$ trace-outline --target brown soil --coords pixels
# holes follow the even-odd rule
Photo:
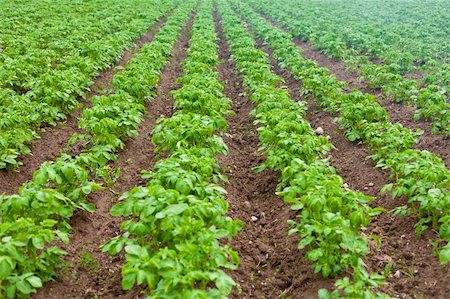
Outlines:
[[[313,100],[307,103],[309,108],[306,118],[313,128],[322,127],[336,149],[331,152],[330,162],[351,189],[360,191],[375,198],[371,206],[380,206],[385,208],[386,212],[374,218],[364,233],[369,236],[376,235],[381,239],[381,247],[377,248],[375,240],[370,243],[371,252],[365,259],[370,271],[377,272],[382,272],[385,265],[389,263],[393,265],[390,277],[386,286],[380,290],[398,298],[447,298],[450,291],[450,265],[446,266],[440,265],[437,258],[433,254],[433,248],[429,242],[437,239],[435,232],[429,230],[420,238],[415,237],[414,226],[418,219],[411,217],[393,217],[390,212],[395,207],[406,204],[406,199],[392,200],[390,194],[383,195],[379,193],[382,187],[389,182],[389,172],[375,168],[374,162],[365,158],[370,154],[366,147],[361,144],[355,144],[346,140],[339,128],[338,124],[334,122],[335,115],[330,115],[317,106]],[[280,69],[272,55],[270,49],[259,41],[259,45],[269,56],[274,72],[283,77],[290,93],[295,100],[303,100],[299,92],[301,85],[288,71]]]
[[[61,246],[68,254],[64,260],[72,265],[65,270],[60,272],[56,281],[49,284],[38,292],[35,299],[84,298],[136,298],[141,297],[139,287],[126,293],[121,288],[121,267],[124,261],[123,256],[111,256],[99,250],[99,246],[120,233],[119,225],[123,219],[109,215],[109,210],[118,200],[120,194],[134,187],[145,183],[140,174],[141,170],[151,170],[158,158],[154,153],[151,140],[152,130],[158,117],[169,116],[173,113],[172,104],[173,100],[170,95],[170,91],[180,87],[176,80],[182,73],[181,63],[187,56],[188,43],[193,19],[191,19],[184,28],[179,39],[175,44],[174,53],[162,73],[157,91],[157,95],[147,106],[147,114],[145,120],[141,123],[138,137],[127,141],[125,150],[120,153],[119,158],[112,166],[121,170],[120,178],[105,190],[89,195],[88,200],[97,206],[97,210],[93,213],[78,210],[71,220],[73,229],[70,244]],[[86,263],[87,257],[92,257],[92,263]],[[92,265],[97,262],[97,266]]]
[[[33,173],[46,161],[52,161],[59,157],[61,153],[65,151],[67,143],[74,133],[84,133],[78,126],[78,121],[81,115],[83,107],[76,110],[63,121],[52,127],[46,127],[44,132],[40,133],[40,139],[36,140],[31,147],[32,154],[21,156],[18,160],[24,164],[16,170],[9,171],[3,170],[0,171],[0,193],[13,194],[17,193],[20,186],[27,181],[32,179]],[[111,81],[115,73],[119,72],[121,67],[125,66],[127,63],[140,48],[144,44],[151,41],[154,35],[165,22],[167,17],[163,17],[151,27],[152,28],[133,44],[129,49],[122,53],[120,60],[113,66],[101,73],[95,80],[91,87],[86,99],[79,98],[80,103],[85,107],[91,107],[90,99],[94,96],[101,95],[104,90],[113,88]],[[70,151],[74,156],[81,152],[82,147],[74,147]]]
[[[415,70],[410,72],[406,74],[405,75],[406,78],[410,80],[414,80],[421,84],[421,87],[425,87],[427,85],[423,83],[423,80],[427,73],[425,71],[417,70],[417,69]]]
[[[301,49],[303,58],[316,61],[319,66],[330,70],[330,74],[335,75],[338,80],[344,82],[348,82],[348,88],[343,91],[348,92],[352,89],[357,89],[365,93],[374,95],[379,103],[385,108],[389,115],[392,123],[399,123],[408,128],[415,130],[421,129],[425,132],[419,137],[420,142],[414,147],[421,150],[428,150],[444,160],[447,166],[450,167],[450,138],[440,135],[431,134],[431,123],[424,120],[414,121],[413,118],[415,108],[410,106],[406,103],[396,103],[382,93],[380,89],[376,88],[367,88],[369,82],[361,78],[357,71],[350,70],[346,67],[345,63],[339,60],[328,57],[313,47],[310,43],[302,41],[297,36],[292,41]],[[276,22],[263,15],[260,15],[272,24],[280,28],[285,31],[289,31]]]
[[[310,264],[304,258],[305,251],[297,249],[298,240],[297,236],[287,236],[288,229],[287,220],[295,218],[295,212],[290,210],[289,206],[283,203],[283,199],[275,195],[276,187],[279,178],[278,174],[268,170],[255,174],[253,168],[258,166],[265,160],[258,151],[258,134],[249,113],[255,107],[249,100],[241,79],[236,70],[235,64],[231,61],[227,43],[224,37],[218,16],[215,14],[216,26],[219,37],[220,57],[223,62],[219,67],[220,78],[225,85],[224,94],[233,100],[232,109],[236,114],[227,118],[230,137],[223,138],[230,149],[227,156],[222,156],[219,160],[223,170],[230,182],[223,187],[229,192],[227,197],[230,207],[229,215],[235,219],[241,219],[245,224],[244,228],[229,244],[238,251],[241,261],[237,270],[230,271],[230,275],[240,286],[243,291],[233,293],[231,298],[278,298],[283,296],[295,298],[309,298],[316,297],[319,289],[332,286],[333,280],[324,280],[320,275],[314,274]]]

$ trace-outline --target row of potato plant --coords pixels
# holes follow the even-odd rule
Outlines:
[[[232,270],[237,267],[239,260],[237,253],[228,246],[221,244],[220,240],[224,238],[232,238],[242,226],[241,222],[235,221],[227,216],[228,204],[224,198],[226,191],[218,185],[219,181],[227,181],[222,174],[215,155],[227,153],[227,147],[220,136],[227,128],[226,115],[230,113],[230,100],[222,94],[223,86],[219,81],[217,69],[218,59],[215,29],[212,17],[212,3],[204,0],[200,5],[193,26],[187,59],[183,63],[183,76],[179,81],[183,86],[171,93],[175,101],[174,108],[178,110],[169,118],[160,118],[157,125],[153,130],[152,142],[156,145],[156,153],[168,153],[168,158],[157,161],[153,172],[145,172],[144,177],[150,179],[146,185],[135,187],[122,195],[121,201],[111,209],[112,216],[126,216],[127,220],[120,225],[124,233],[112,239],[102,246],[103,250],[115,255],[125,251],[125,263],[122,268],[122,286],[126,291],[136,285],[146,285],[149,298],[227,298],[235,283],[223,270]]]
[[[246,5],[241,5],[234,0],[234,3],[258,36],[273,49],[273,56],[278,60],[281,67],[286,68],[298,79],[302,81],[302,93],[307,96],[316,98],[320,106],[325,108],[330,112],[339,113],[338,121],[340,125],[340,129],[344,130],[346,138],[352,141],[360,140],[366,143],[371,152],[371,158],[377,161],[377,167],[390,170],[393,183],[387,185],[383,188],[382,193],[391,190],[394,198],[405,196],[408,200],[409,205],[396,208],[393,214],[400,215],[413,215],[417,217],[416,231],[417,236],[430,227],[435,228],[439,231],[439,235],[446,244],[441,248],[442,242],[437,244],[441,263],[448,263],[450,259],[450,172],[442,159],[425,150],[414,150],[414,146],[418,141],[416,136],[422,132],[414,132],[398,124],[392,124],[385,109],[379,104],[373,96],[354,90],[347,94],[342,92],[342,87],[346,85],[329,74],[329,70],[318,66],[314,61],[304,59],[299,48],[292,41],[290,34],[286,33],[275,27],[259,16]]]
[[[247,0],[255,7],[264,14],[278,21],[281,25],[285,26],[296,36],[308,41],[313,45],[331,57],[345,61],[350,67],[357,68],[364,78],[370,82],[369,87],[381,88],[384,93],[396,102],[408,102],[413,104],[416,108],[414,115],[414,120],[424,119],[432,121],[432,132],[436,134],[450,135],[450,104],[448,101],[448,81],[443,82],[441,85],[431,84],[425,87],[415,80],[411,80],[395,71],[398,66],[396,62],[389,64],[376,64],[371,61],[368,56],[355,52],[354,48],[348,48],[346,44],[339,40],[336,36],[331,34],[326,30],[312,33],[307,24],[303,24],[304,20],[293,15],[291,11],[302,11],[301,7],[286,10],[287,5],[278,3],[271,1],[263,1]],[[450,72],[447,65],[447,69],[443,69],[439,72],[447,75],[442,76],[447,79]]]
[[[286,90],[278,87],[282,79],[271,71],[269,61],[265,53],[255,47],[255,42],[240,20],[226,3],[219,2],[219,6],[224,32],[228,40],[232,57],[243,77],[244,83],[251,92],[251,100],[258,105],[251,113],[259,127],[260,149],[267,157],[265,161],[256,171],[261,171],[267,168],[280,172],[281,178],[278,188],[278,194],[284,198],[285,202],[291,204],[293,210],[298,210],[298,221],[289,221],[292,228],[289,233],[296,233],[302,238],[298,246],[301,249],[307,247],[306,259],[313,263],[315,272],[319,272],[325,277],[333,277],[350,269],[353,270],[353,282],[347,277],[338,281],[337,286],[345,290],[346,296],[362,296],[366,298],[383,298],[384,294],[374,294],[370,288],[384,284],[384,275],[369,274],[365,268],[362,257],[368,253],[368,237],[364,235],[363,230],[371,220],[371,216],[379,214],[383,209],[370,207],[366,204],[373,199],[360,192],[356,192],[343,187],[343,180],[329,163],[327,154],[333,147],[325,136],[318,136],[304,118],[306,107],[305,103],[293,101]],[[339,296],[339,290],[329,294],[326,290],[320,290],[320,298],[335,297]]]
[[[123,147],[126,139],[137,134],[136,130],[144,112],[144,99],[152,100],[159,76],[171,53],[176,40],[195,5],[194,1],[187,1],[176,9],[155,37],[152,43],[144,45],[136,56],[130,60],[123,71],[114,76],[115,87],[111,94],[94,98],[92,107],[84,111],[79,126],[88,132],[84,135],[74,135],[72,140],[83,139],[86,147],[81,154],[74,157],[64,154],[54,162],[46,162],[33,174],[33,179],[22,186],[17,195],[0,195],[0,297],[13,298],[25,297],[42,287],[42,283],[51,280],[56,274],[56,268],[61,266],[61,257],[66,253],[55,245],[55,241],[69,242],[70,225],[69,220],[76,209],[92,211],[96,208],[85,199],[87,195],[101,188],[100,184],[93,182],[91,177],[109,172],[107,163],[117,159],[116,152]],[[141,78],[144,83],[141,87],[135,84],[131,94],[120,86],[130,87],[137,77]]]
[[[85,97],[93,79],[114,62],[118,61],[122,52],[127,47],[159,19],[175,6],[173,1],[154,2],[146,3],[134,0],[125,3],[115,2],[105,5],[100,2],[87,5],[91,12],[83,13],[81,19],[79,5],[66,5],[74,9],[66,14],[59,13],[64,17],[50,18],[43,27],[38,26],[10,45],[6,47],[0,56],[0,121],[0,169],[20,166],[18,159],[22,154],[30,154],[30,145],[39,135],[40,127],[55,125],[58,120],[65,119],[67,114],[78,106],[80,97]],[[46,14],[51,14],[53,10],[66,4],[59,2],[47,10],[42,10],[40,18],[47,19]],[[107,17],[97,17],[103,14]],[[29,22],[24,22],[30,26]]]
[[[287,12],[289,16],[295,18],[304,28],[302,37],[313,39],[315,43],[325,47],[327,54],[339,56],[344,48],[352,48],[352,54],[366,54],[377,59],[377,63],[381,62],[388,65],[394,73],[405,74],[423,70],[427,73],[422,82],[445,86],[445,80],[448,85],[450,79],[445,77],[445,73],[439,74],[439,70],[449,70],[448,60],[449,56],[448,33],[443,30],[448,24],[446,6],[439,2],[429,3],[410,2],[393,5],[391,0],[386,6],[384,10],[380,10],[377,3],[362,1],[357,1],[358,5],[351,1],[344,1],[340,3],[326,2],[307,3],[303,0],[277,0],[278,8],[287,7],[295,7]],[[427,75],[434,72],[434,76]],[[316,21],[319,16],[321,21]]]
[[[133,0],[120,1],[116,0],[101,1],[95,0],[88,3],[80,3],[66,0],[50,3],[40,0],[4,3],[0,9],[0,24],[2,28],[2,37],[1,42],[2,54],[0,58],[0,86],[11,89],[18,94],[28,93],[36,88],[40,90],[45,78],[55,77],[52,81],[56,81],[63,71],[70,71],[65,74],[78,75],[77,68],[84,73],[89,74],[98,72],[110,65],[131,42],[147,31],[150,25],[173,6],[172,1],[164,1],[160,4],[155,1]],[[12,6],[19,15],[14,15],[7,7]]]

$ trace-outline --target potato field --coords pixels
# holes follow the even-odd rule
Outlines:
[[[327,299],[450,298],[450,2],[442,0],[74,0],[7,0],[0,2],[0,298],[73,299],[147,298],[152,299],[254,298],[263,299],[312,298]]]

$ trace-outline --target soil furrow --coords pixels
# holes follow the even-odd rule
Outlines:
[[[4,170],[0,171],[0,193],[13,194],[17,193],[20,186],[27,181],[32,179],[33,173],[46,161],[53,161],[65,150],[68,141],[74,133],[78,133],[82,134],[84,132],[78,126],[78,122],[84,107],[91,107],[90,99],[94,96],[101,95],[104,90],[109,90],[113,88],[111,81],[115,73],[119,72],[142,46],[152,40],[155,34],[166,21],[167,16],[164,16],[154,24],[150,30],[139,39],[133,43],[131,47],[122,54],[120,59],[115,65],[104,71],[97,77],[91,87],[86,99],[78,99],[83,107],[76,110],[66,117],[68,118],[54,126],[45,128],[45,131],[40,134],[40,139],[37,139],[31,147],[31,155],[22,155],[18,161],[24,164],[16,170],[12,171],[8,171]],[[70,149],[71,154],[76,155],[81,152],[83,146],[75,146]]]
[[[414,226],[418,219],[412,217],[393,217],[389,211],[398,206],[406,204],[406,199],[392,200],[390,194],[380,195],[379,191],[385,184],[389,183],[389,172],[377,169],[374,162],[365,158],[370,154],[365,145],[352,143],[345,139],[337,124],[334,120],[335,116],[325,112],[313,102],[309,100],[306,118],[313,128],[321,127],[330,138],[331,143],[337,148],[331,152],[330,162],[351,189],[360,191],[377,199],[370,205],[384,207],[387,211],[380,215],[375,217],[365,232],[368,235],[377,235],[381,240],[381,247],[377,246],[375,241],[370,243],[370,253],[365,259],[369,269],[375,272],[382,272],[387,263],[393,264],[392,275],[383,289],[388,294],[402,298],[445,298],[450,292],[450,266],[443,266],[439,264],[437,257],[433,256],[433,248],[428,241],[436,239],[436,234],[431,231],[426,232],[421,238],[416,238]],[[292,97],[297,100],[302,100],[300,93],[301,83],[295,79],[289,71],[281,69],[272,55],[271,49],[263,45],[260,39],[257,44],[269,55],[274,72],[284,78],[287,87]]]
[[[241,261],[237,270],[229,273],[240,286],[242,291],[233,293],[231,298],[278,298],[283,296],[297,298],[315,298],[319,289],[331,286],[333,280],[325,280],[319,274],[314,274],[310,263],[304,259],[305,250],[297,249],[298,239],[295,235],[291,236],[286,235],[289,229],[287,221],[294,218],[296,213],[289,208],[275,193],[279,177],[277,173],[267,170],[260,173],[254,173],[253,168],[259,165],[265,160],[258,151],[258,134],[249,113],[255,107],[249,100],[241,79],[236,70],[235,64],[231,61],[227,43],[224,37],[218,15],[215,13],[216,28],[219,38],[219,55],[223,62],[219,67],[220,79],[225,85],[224,94],[233,100],[232,109],[236,114],[227,118],[229,125],[228,133],[229,137],[224,138],[229,148],[228,156],[221,156],[219,160],[225,175],[229,178],[229,183],[224,186],[228,193],[227,199],[230,206],[229,214],[232,218],[244,220],[245,228],[229,243],[232,247],[238,251]]]
[[[123,219],[109,215],[110,208],[115,204],[122,193],[134,187],[145,183],[140,174],[141,170],[150,170],[159,158],[154,154],[154,147],[151,141],[152,131],[157,119],[163,115],[170,116],[173,112],[173,100],[169,92],[180,87],[176,79],[183,74],[181,62],[186,58],[191,29],[193,21],[193,16],[185,26],[174,48],[174,52],[168,64],[164,67],[157,90],[157,95],[147,106],[147,114],[144,120],[140,125],[138,137],[127,141],[125,150],[119,154],[119,159],[112,165],[114,169],[120,169],[121,173],[119,179],[105,190],[91,194],[87,199],[96,205],[97,209],[93,214],[83,211],[77,211],[71,221],[73,231],[69,245],[60,246],[68,252],[66,259],[70,266],[62,270],[57,280],[39,291],[35,299],[46,298],[136,298],[140,297],[140,288],[125,293],[121,288],[121,269],[124,259],[123,255],[119,256],[111,256],[99,250],[99,246],[120,233],[119,226]]]
[[[399,123],[412,130],[423,130],[424,134],[419,137],[419,142],[415,147],[416,149],[427,150],[433,153],[444,160],[447,166],[450,167],[450,138],[440,135],[431,133],[431,123],[424,120],[414,121],[413,116],[416,109],[407,103],[397,103],[388,97],[378,88],[367,88],[369,82],[361,78],[357,71],[348,69],[344,62],[329,57],[313,47],[310,43],[302,41],[297,37],[294,37],[293,42],[301,49],[303,58],[316,61],[319,66],[330,70],[330,74],[335,75],[338,80],[348,83],[348,88],[344,92],[348,92],[352,89],[357,89],[364,93],[371,94],[375,96],[377,100],[387,112],[392,123]],[[273,25],[287,32],[290,30],[282,26],[277,22],[269,18],[263,14],[259,14]]]

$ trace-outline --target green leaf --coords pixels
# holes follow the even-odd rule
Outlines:
[[[307,254],[308,259],[310,259],[312,261],[316,261],[321,257],[323,256],[323,250],[320,248],[315,248],[317,249],[310,250]]]
[[[164,218],[168,216],[171,216],[180,214],[190,207],[186,204],[174,204],[176,205],[171,205],[162,211],[158,213],[155,215],[156,219],[159,219]]]
[[[61,169],[65,177],[68,182],[72,182],[74,177],[73,174],[72,168],[65,165]]]
[[[30,283],[32,287],[37,288],[41,288],[43,286],[42,282],[40,278],[36,276],[31,276],[25,279]]]
[[[393,186],[393,184],[391,183],[389,184],[387,184],[384,186],[383,187],[380,191],[381,194],[385,194],[390,191],[392,190]]]
[[[32,242],[35,248],[39,249],[43,249],[44,247],[44,240],[40,237],[33,237],[32,240]]]
[[[325,264],[326,265],[323,265],[322,269],[322,273],[324,277],[325,278],[329,277],[329,276],[331,273],[331,269],[329,265]]]
[[[85,202],[81,203],[80,202],[80,207],[84,210],[92,213],[94,212],[96,208],[94,204]]]
[[[125,251],[129,254],[136,255],[136,256],[140,256],[141,254],[142,247],[138,245],[129,245],[125,247]]]
[[[299,242],[298,247],[299,249],[303,249],[304,248],[311,243],[314,239],[314,237],[313,236],[309,236],[305,238],[304,238]]]
[[[68,244],[69,242],[69,237],[67,233],[63,232],[58,230],[59,231],[56,231],[57,236],[60,238],[63,243]]]
[[[87,195],[91,193],[92,189],[91,185],[89,184],[85,185],[82,188],[82,192]]]
[[[131,272],[129,273],[123,274],[122,281],[122,286],[123,290],[130,290],[134,286],[136,279],[136,274],[135,272]]]
[[[0,256],[0,280],[6,279],[12,272],[15,267],[15,263],[10,257],[6,256]]]
[[[147,277],[147,272],[143,270],[138,270],[137,279],[137,284],[140,285],[145,281],[146,281]]]
[[[12,299],[16,297],[15,294],[16,296],[16,292],[17,290],[16,285],[12,284],[7,286],[6,287],[6,294],[8,299]]]
[[[450,262],[450,243],[447,244],[447,245],[440,250],[439,255],[439,260],[441,264],[448,264],[446,263]]]
[[[235,284],[234,280],[230,277],[224,272],[220,271],[218,276],[215,281],[218,289],[225,293],[229,293]]]
[[[423,135],[424,134],[424,130],[420,129],[416,130],[414,134],[417,136]]]
[[[19,280],[16,284],[18,290],[22,293],[27,295],[31,293],[33,290],[28,282],[21,280]]]
[[[189,194],[191,189],[188,183],[189,182],[187,182],[183,180],[178,180],[175,185],[175,189],[181,193],[185,195],[187,195]]]

